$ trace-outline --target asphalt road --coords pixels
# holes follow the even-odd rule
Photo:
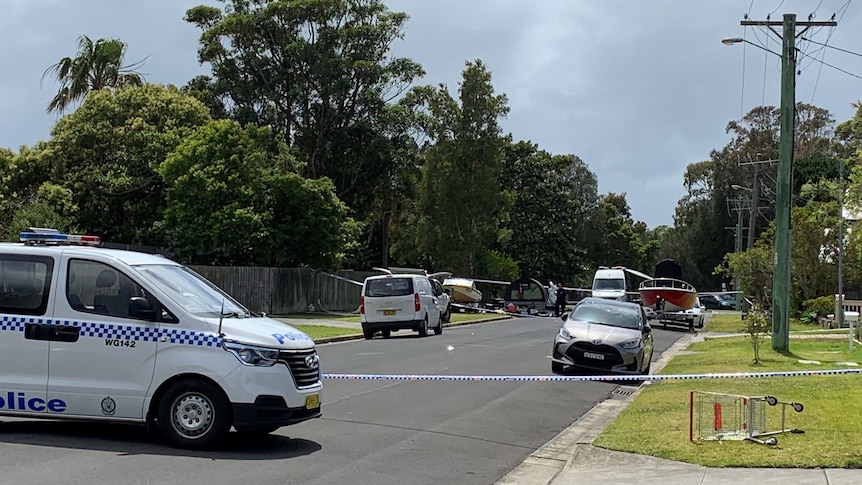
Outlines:
[[[608,382],[519,382],[335,380],[325,382],[323,418],[284,428],[265,438],[253,439],[233,435],[223,449],[215,452],[190,452],[171,448],[152,440],[143,429],[133,426],[24,420],[8,418],[0,419],[0,484],[44,483],[59,484],[143,484],[148,483],[229,484],[293,483],[298,484],[492,484],[596,404],[609,396],[621,384]],[[421,338],[401,331],[388,340],[357,341],[320,345],[319,352],[325,373],[501,375],[550,375],[550,346],[560,320],[551,318],[525,318],[445,329],[444,335]],[[655,330],[656,358],[682,335],[682,330]]]

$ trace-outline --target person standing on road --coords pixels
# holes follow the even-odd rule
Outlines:
[[[567,300],[567,291],[562,283],[558,283],[556,291],[556,316],[561,316],[565,312]]]

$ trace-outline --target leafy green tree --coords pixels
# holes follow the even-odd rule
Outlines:
[[[165,185],[157,171],[158,167],[183,139],[210,120],[207,109],[193,97],[180,93],[176,88],[150,84],[139,87],[128,87],[115,91],[103,90],[91,93],[75,112],[61,119],[52,129],[52,138],[45,146],[43,155],[50,164],[51,179],[70,190],[79,210],[74,222],[88,232],[101,236],[105,241],[159,246],[163,243],[157,224],[165,206]]]
[[[596,259],[597,265],[615,266],[619,265],[649,273],[654,261],[648,264],[646,260],[651,244],[644,242],[646,227],[642,224],[633,220],[626,198],[626,194],[609,193],[600,197],[596,214],[592,222],[594,232],[602,237],[592,239],[591,252]]]
[[[308,180],[296,173],[296,163],[287,152],[274,153],[268,128],[242,127],[230,119],[210,122],[185,139],[158,169],[169,187],[163,227],[176,254],[182,260],[198,264],[289,266],[304,264],[319,268],[331,268],[338,264],[341,250],[356,241],[351,239],[360,228],[345,218],[346,208],[334,194],[334,187],[329,179]]]
[[[848,166],[857,165],[862,161],[862,100],[852,105],[856,110],[852,118],[840,124],[836,129],[836,136],[840,143],[837,147],[840,151],[839,156],[848,160]]]
[[[119,39],[97,39],[95,42],[83,34],[78,41],[78,51],[75,57],[65,57],[44,72],[42,78],[49,76],[55,77],[60,84],[60,88],[47,107],[48,113],[54,112],[62,113],[70,106],[83,100],[89,92],[107,88],[111,89],[127,86],[141,86],[144,81],[143,76],[136,70],[143,65],[143,61],[124,65],[127,45]]]
[[[40,143],[32,147],[22,147],[18,154],[8,150],[0,149],[0,227],[9,227],[14,214],[19,210],[31,204],[36,200],[40,186],[50,179],[50,169],[44,153],[44,143]],[[15,237],[17,241],[17,232]]]
[[[507,145],[500,185],[513,194],[513,201],[504,227],[510,234],[502,247],[504,252],[519,263],[521,273],[543,281],[550,280],[574,283],[588,268],[587,247],[590,237],[597,238],[588,230],[588,223],[595,210],[598,201],[596,177],[581,159],[573,155],[554,155],[539,149],[537,145],[524,141]]]
[[[11,219],[2,237],[7,241],[18,241],[20,233],[30,227],[44,227],[57,229],[63,232],[79,233],[73,222],[73,216],[78,209],[72,201],[72,193],[60,186],[46,182],[39,187],[34,196],[20,200],[11,214]]]
[[[491,246],[500,240],[500,220],[507,211],[507,196],[501,189],[500,178],[507,139],[502,136],[498,120],[508,113],[507,96],[495,94],[491,79],[491,73],[481,61],[467,63],[460,86],[458,102],[452,97],[445,85],[430,93],[428,109],[430,114],[429,134],[434,144],[426,151],[421,193],[421,217],[419,224],[423,252],[428,255],[434,268],[468,276],[478,275],[482,270],[480,262]]]
[[[188,10],[184,19],[201,29],[199,61],[211,64],[213,75],[209,80],[198,78],[190,87],[217,114],[223,105],[232,119],[269,127],[276,138],[288,144],[304,164],[302,174],[310,178],[329,177],[336,185],[339,197],[360,217],[366,218],[376,205],[375,192],[395,163],[390,151],[400,148],[389,146],[390,120],[385,112],[389,103],[403,94],[414,80],[424,74],[420,65],[406,58],[392,56],[389,51],[393,43],[402,37],[407,15],[390,11],[382,0],[226,0],[224,9],[201,5]]]

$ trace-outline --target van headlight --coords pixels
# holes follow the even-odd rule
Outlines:
[[[232,342],[224,341],[223,348],[232,354],[244,365],[253,366],[269,367],[274,365],[278,359],[278,350],[241,344],[236,342]]]
[[[620,346],[625,349],[630,350],[639,348],[642,342],[640,338],[635,339],[631,340],[621,343]]]

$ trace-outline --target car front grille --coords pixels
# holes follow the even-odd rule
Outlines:
[[[576,365],[580,365],[610,370],[612,368],[623,363],[623,358],[615,347],[601,344],[597,345],[590,342],[576,342],[567,349],[566,354]],[[587,352],[604,355],[604,359],[601,360],[585,357],[583,352]]]
[[[296,386],[300,389],[310,387],[319,383],[320,379],[320,369],[317,355],[315,350],[308,350],[304,351],[279,351],[279,361],[287,365],[295,382]],[[312,356],[315,364],[311,367],[308,366],[306,361],[308,356]]]

